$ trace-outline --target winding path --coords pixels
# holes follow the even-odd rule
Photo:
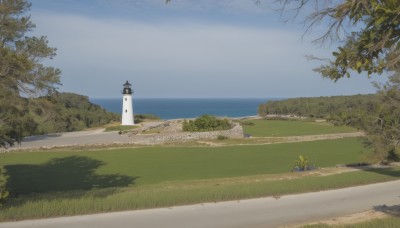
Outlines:
[[[98,129],[94,130],[91,130],[75,132],[59,133],[37,136],[26,137],[20,144],[10,148],[7,150],[28,150],[35,149],[59,147],[82,146],[101,145],[124,144],[141,144],[150,140],[145,137],[154,137],[150,135],[142,135],[118,134],[118,132],[104,132],[104,129]],[[351,133],[341,133],[317,135],[294,136],[280,137],[253,137],[258,141],[249,141],[249,143],[236,143],[237,146],[253,144],[251,145],[261,145],[283,143],[287,143],[322,140],[363,136],[364,132],[353,132]],[[217,142],[219,143],[206,143],[207,145],[218,146],[227,146],[223,143]],[[152,140],[151,142],[156,144],[157,140]],[[171,135],[175,133],[167,133]]]
[[[101,145],[124,144],[130,144],[135,143],[135,139],[127,134],[120,135],[117,131],[108,132],[104,132],[103,128],[99,129],[73,132],[57,133],[45,135],[34,136],[26,137],[21,143],[14,146],[7,150],[22,150],[35,149],[46,148],[61,147],[80,146]],[[142,127],[150,127],[156,125],[158,125],[163,122],[147,122],[142,124]]]
[[[399,204],[399,198],[400,180],[390,182],[319,192],[283,196],[279,198],[270,197],[246,200],[211,203],[165,208],[99,214],[26,221],[0,223],[0,228],[20,228],[35,227],[48,228],[52,227],[63,228],[71,227],[78,228],[106,228],[110,227],[127,228],[150,228],[154,227],[173,228],[188,227],[197,228],[226,228],[244,227],[248,228],[257,227],[274,227],[292,224],[296,224],[341,216],[368,210],[384,205],[390,205]]]

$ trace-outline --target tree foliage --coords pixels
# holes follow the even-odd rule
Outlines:
[[[400,152],[400,74],[397,73],[390,77],[390,81],[384,85],[376,85],[379,89],[378,94],[328,97],[304,98],[295,98],[278,101],[270,101],[259,106],[258,111],[259,115],[264,117],[268,115],[290,115],[315,118],[324,118],[337,125],[345,125],[357,128],[366,132],[368,141],[366,143],[374,148],[376,157],[382,160],[387,159],[388,154],[392,157]]]
[[[108,112],[98,105],[91,103],[88,97],[72,93],[55,93],[51,95],[35,98],[22,98],[23,107],[20,111],[24,112],[23,117],[26,120],[24,125],[18,124],[19,128],[12,129],[20,136],[23,137],[35,134],[37,135],[60,132],[78,131],[87,128],[103,125],[112,121],[116,121],[120,120],[120,115],[118,114]]]
[[[228,119],[220,119],[214,116],[208,115],[202,115],[194,120],[184,121],[183,124],[183,131],[190,131],[194,132],[198,131],[202,132],[203,131],[208,131],[227,130],[232,128],[232,127]]]
[[[400,73],[397,72],[389,78],[389,82],[383,85],[376,85],[379,89],[378,94],[380,104],[375,113],[367,116],[367,120],[363,121],[362,129],[366,131],[369,142],[374,147],[376,154],[380,156],[381,160],[386,159],[388,155],[393,158],[398,159],[398,155],[400,152]]]
[[[337,96],[331,97],[298,98],[293,98],[276,101],[270,101],[264,104],[259,105],[258,110],[258,114],[263,117],[270,115],[282,115],[297,116],[315,118],[323,118],[334,121],[336,120],[345,121],[344,123],[350,124],[352,118],[355,113],[359,114],[364,112],[373,114],[380,104],[379,97],[375,94],[371,94],[369,95]]]
[[[78,131],[87,128],[94,127],[106,124],[112,121],[118,121],[121,115],[108,112],[103,108],[90,102],[88,97],[72,93],[55,93],[54,95],[32,99],[28,101],[28,114],[33,119],[37,126],[32,126],[31,131],[34,130],[34,134],[43,134],[59,132]],[[32,134],[29,131],[24,133],[24,136]],[[39,106],[35,105],[38,103],[42,104]]]
[[[48,42],[45,36],[27,36],[27,32],[31,31],[35,26],[26,14],[29,9],[31,4],[24,0],[0,0],[0,146],[6,146],[13,145],[15,141],[21,140],[24,131],[30,131],[36,124],[31,117],[27,115],[26,98],[52,94],[56,90],[56,86],[60,83],[60,70],[52,67],[48,67],[41,64],[44,60],[54,58],[56,49],[48,46]]]
[[[340,41],[337,51],[332,53],[332,59],[326,64],[321,66],[315,70],[323,76],[331,79],[335,81],[345,76],[350,77],[351,72],[364,72],[369,75],[376,74],[381,74],[386,71],[392,71],[400,67],[400,2],[397,0],[345,0],[341,1],[293,0],[279,0],[283,5],[283,9],[293,8],[297,12],[305,8],[306,5],[313,4],[314,10],[307,18],[308,30],[310,30],[318,24],[322,24],[326,25],[328,29],[322,36],[315,40],[315,42]]]
[[[280,0],[283,9],[293,8],[297,14],[308,5],[312,4],[315,10],[307,17],[308,27],[307,32],[319,24],[327,25],[328,29],[322,36],[315,40],[315,42],[338,41],[338,49],[332,53],[332,58],[326,64],[314,69],[324,77],[329,78],[335,81],[344,77],[350,77],[352,72],[365,73],[369,75],[379,75],[385,72],[393,73],[387,85],[379,86],[378,101],[371,107],[366,107],[357,112],[353,111],[343,116],[337,114],[338,120],[347,122],[351,118],[351,124],[356,124],[366,132],[370,143],[378,154],[395,154],[399,152],[400,125],[399,116],[400,104],[399,100],[400,88],[399,84],[400,62],[400,0],[344,0],[340,1],[294,0]]]

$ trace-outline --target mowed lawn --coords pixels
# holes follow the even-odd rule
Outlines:
[[[263,137],[286,136],[293,136],[314,135],[325,134],[344,133],[355,132],[358,131],[354,128],[344,126],[335,126],[332,124],[325,122],[315,122],[301,121],[279,120],[258,120],[245,121],[251,123],[255,125],[243,125],[244,132],[253,136],[258,137]]]
[[[400,178],[400,170],[396,169],[359,171],[325,176],[314,174],[289,173],[299,155],[303,155],[320,167],[330,167],[339,164],[362,162],[371,154],[371,150],[363,148],[361,138],[345,138],[341,139],[264,145],[238,145],[218,147],[178,146],[157,146],[149,147],[59,151],[20,152],[1,154],[0,165],[4,166],[9,176],[7,187],[11,194],[0,210],[0,221],[44,218],[51,217],[161,207],[207,202],[212,202],[268,196],[273,196],[323,190],[394,180]],[[291,121],[267,121],[276,123],[284,122],[290,125],[279,125],[280,132],[291,135],[306,134],[295,127],[302,126],[320,129],[309,132],[317,134],[327,133],[321,130],[329,127],[329,133],[340,132],[336,127],[322,124],[320,128],[311,123]],[[255,125],[258,130],[266,129],[261,121]],[[280,176],[290,176],[290,179],[281,179]]]
[[[363,148],[359,138],[346,138],[342,139],[308,142],[266,145],[213,147],[153,147],[109,149],[90,151],[23,152],[2,154],[0,161],[5,167],[9,176],[8,187],[12,195],[3,205],[0,211],[0,221],[42,218],[60,216],[172,206],[197,203],[282,195],[338,188],[394,180],[400,178],[400,170],[393,169],[352,172],[325,176],[310,173],[304,176],[300,173],[290,174],[294,161],[300,154],[306,156],[318,166],[322,167],[363,161],[372,152]],[[295,179],[280,179],[280,174],[291,176]]]
[[[363,147],[359,138],[346,138],[343,139],[281,144],[244,146],[212,147],[154,147],[132,148],[89,151],[41,152],[26,152],[5,154],[1,155],[1,164],[4,165],[10,177],[9,184],[12,192],[18,195],[22,194],[39,193],[97,188],[133,186],[155,184],[171,181],[193,180],[244,176],[290,172],[294,164],[294,160],[300,155],[307,157],[311,161],[315,162],[316,166],[325,167],[348,163],[361,162],[371,152]]]

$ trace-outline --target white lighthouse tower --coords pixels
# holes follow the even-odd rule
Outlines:
[[[131,88],[131,85],[127,80],[125,84],[123,84],[124,88],[122,92],[123,96],[122,115],[122,121],[121,125],[134,125],[134,119],[132,101],[132,94],[133,92]]]

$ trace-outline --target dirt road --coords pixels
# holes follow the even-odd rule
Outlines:
[[[153,137],[155,136],[145,135],[118,134],[118,132],[104,132],[104,129],[97,129],[95,130],[50,134],[49,135],[33,136],[25,138],[20,144],[10,148],[7,150],[17,150],[36,149],[45,148],[79,146],[101,145],[122,144],[143,144],[143,142],[148,142],[147,137]],[[251,144],[254,145],[261,145],[283,143],[289,143],[333,139],[363,136],[364,132],[354,132],[350,133],[341,133],[318,135],[295,136],[281,137],[255,137],[256,141],[249,141],[249,143],[240,143],[234,144],[238,146]],[[206,143],[207,145],[216,146],[225,146],[225,144],[220,142],[216,143]],[[151,143],[163,143],[163,141],[152,140]],[[173,132],[168,134],[174,134]]]

